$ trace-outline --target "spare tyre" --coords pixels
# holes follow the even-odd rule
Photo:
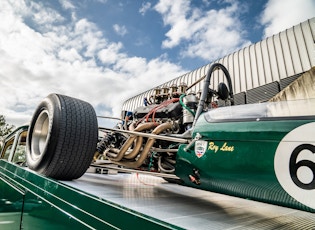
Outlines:
[[[50,94],[39,104],[33,116],[29,127],[26,148],[26,154],[27,164],[29,168],[39,173],[56,179],[65,180],[70,180],[78,178],[82,176],[88,168],[93,158],[98,140],[98,129],[97,118],[94,109],[90,104],[84,101],[63,95],[55,94]]]

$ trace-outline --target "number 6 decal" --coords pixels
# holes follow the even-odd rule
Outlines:
[[[274,167],[276,176],[280,184],[289,195],[301,203],[311,208],[315,209],[315,122],[305,124],[294,129],[285,136],[278,145],[275,155],[274,162]]]
[[[313,153],[315,153],[315,146],[310,144],[303,144],[296,147],[293,152],[290,159],[290,165],[289,170],[290,168],[290,174],[293,181],[297,186],[303,189],[310,190],[315,189],[315,163],[311,161],[307,160],[302,160],[298,162],[297,163],[297,159],[300,153],[304,150],[308,150],[312,152]],[[312,181],[308,183],[306,181],[306,183],[300,180],[298,176],[298,170],[302,168],[300,167],[305,167],[309,169],[311,171],[312,175]]]

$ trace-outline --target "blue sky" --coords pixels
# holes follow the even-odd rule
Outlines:
[[[146,57],[146,59],[152,59],[159,56],[164,55],[173,62],[181,65],[190,70],[205,64],[212,60],[222,57],[226,52],[227,46],[232,51],[250,42],[256,42],[260,40],[263,35],[263,28],[259,22],[260,17],[267,0],[259,0],[257,1],[249,1],[245,5],[239,2],[227,1],[193,1],[179,4],[178,8],[182,9],[187,7],[186,11],[179,11],[179,14],[188,21],[193,19],[192,15],[194,11],[198,15],[194,17],[195,24],[206,18],[206,14],[213,9],[213,16],[220,14],[216,11],[222,10],[222,22],[229,19],[231,24],[229,25],[230,29],[238,32],[243,31],[242,40],[237,40],[235,45],[227,44],[221,48],[219,52],[211,57],[207,55],[187,54],[187,50],[194,40],[198,41],[198,36],[194,37],[191,33],[188,39],[184,37],[180,39],[178,35],[168,36],[167,33],[170,33],[171,28],[178,25],[168,18],[168,9],[163,10],[163,1],[122,1],[106,1],[106,4],[99,1],[86,1],[80,5],[76,12],[79,17],[85,18],[97,24],[107,38],[114,42],[119,41],[124,45],[123,50],[130,56]],[[212,22],[209,20],[204,26],[211,26]],[[179,20],[179,16],[174,13],[174,20]],[[183,26],[183,30],[189,30],[188,27]],[[202,32],[202,28],[195,32]],[[224,19],[225,15],[230,18]],[[206,52],[205,49],[199,52]],[[250,27],[251,32],[247,31]],[[176,42],[179,38],[180,42]],[[187,32],[182,31],[183,34]],[[221,26],[213,24],[215,26]]]
[[[293,26],[315,16],[315,0],[254,0],[250,1],[238,0],[157,0],[153,1],[121,0],[52,0],[48,1],[30,0],[0,0],[0,16],[2,20],[0,27],[0,89],[2,93],[0,100],[0,114],[4,115],[9,123],[19,125],[29,121],[34,110],[39,102],[50,93],[60,93],[86,100],[94,106],[98,115],[118,116],[123,102],[130,97],[213,61],[242,48]]]

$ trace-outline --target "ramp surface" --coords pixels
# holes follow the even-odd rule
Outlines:
[[[84,176],[77,180],[68,182],[61,182],[117,204],[161,220],[185,229],[236,229],[315,229],[315,214],[293,209],[248,200],[215,193],[190,188],[166,182],[161,178],[138,174],[126,174],[110,175],[86,173]]]

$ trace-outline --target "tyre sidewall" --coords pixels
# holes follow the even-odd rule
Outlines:
[[[28,132],[26,152],[27,162],[29,168],[38,172],[43,173],[50,163],[56,148],[58,139],[59,131],[60,130],[58,121],[61,115],[60,110],[61,108],[59,99],[57,95],[51,94],[44,99],[38,106],[32,118],[29,128]],[[39,117],[42,112],[46,112],[48,116],[49,121],[48,132],[45,145],[41,153],[35,152],[32,148],[33,134],[36,123]]]

